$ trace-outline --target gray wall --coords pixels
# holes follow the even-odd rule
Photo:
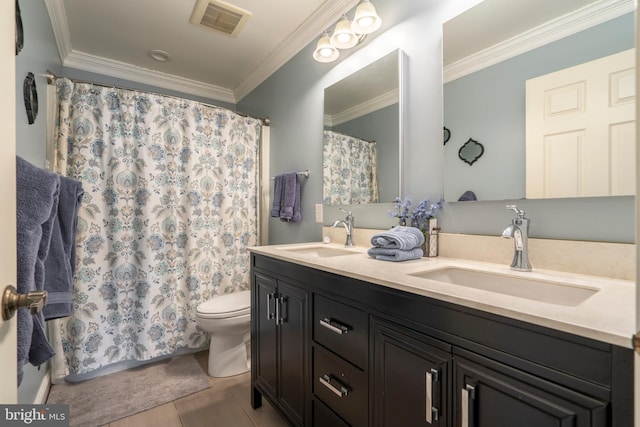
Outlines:
[[[17,154],[37,166],[44,167],[46,152],[45,148],[46,126],[47,83],[43,73],[48,69],[54,72],[60,72],[61,65],[44,1],[21,1],[20,5],[24,31],[24,48],[16,58],[16,146]],[[30,365],[25,365],[23,380],[18,390],[18,402],[23,403],[33,403],[41,383],[46,373],[46,365],[39,369]],[[23,97],[23,81],[28,72],[32,72],[35,76],[38,92],[39,112],[34,124],[28,124]]]
[[[443,155],[442,132],[443,117],[442,56],[442,23],[475,4],[476,0],[375,0],[375,5],[384,22],[383,27],[375,38],[367,40],[357,51],[333,64],[319,64],[312,59],[315,40],[238,104],[240,110],[257,115],[268,115],[271,119],[271,155],[270,166],[272,174],[293,169],[310,169],[312,175],[303,188],[302,200],[303,222],[299,224],[285,224],[271,218],[269,229],[271,244],[320,240],[322,227],[313,220],[313,205],[321,202],[322,189],[321,174],[323,89],[379,57],[397,48],[403,49],[407,57],[407,94],[404,117],[404,194],[415,201],[428,197],[434,200],[443,195]],[[626,242],[634,242],[634,201],[632,197],[547,200],[517,200],[532,221],[531,236],[539,238]],[[493,202],[447,203],[438,215],[443,232],[452,233],[498,235],[511,220],[513,214],[504,207],[513,200]],[[357,227],[384,228],[392,224],[387,215],[388,205],[353,206]],[[325,207],[324,218],[325,225],[345,215],[333,207]]]

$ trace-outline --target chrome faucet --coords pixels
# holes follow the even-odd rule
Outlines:
[[[345,227],[346,233],[346,238],[345,247],[351,247],[355,246],[353,238],[354,218],[351,212],[345,210],[341,208],[339,209],[347,214],[345,220],[339,220],[335,221],[332,227],[336,227],[342,225]]]
[[[513,238],[515,248],[514,257],[511,266],[511,270],[524,271],[531,271],[532,268],[528,258],[528,236],[530,221],[529,219],[525,218],[525,211],[521,209],[518,209],[516,205],[507,205],[506,208],[512,210],[516,213],[516,218],[512,219],[512,224],[506,227],[502,234],[502,237],[507,238]]]

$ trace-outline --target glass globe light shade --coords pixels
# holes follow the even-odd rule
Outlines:
[[[313,54],[314,59],[319,62],[331,62],[335,60],[339,57],[339,52],[337,48],[331,44],[329,35],[324,34],[319,40],[316,48]]]
[[[369,0],[364,0],[357,6],[354,19],[351,25],[351,29],[354,33],[361,34],[368,34],[373,32],[380,28],[382,22],[381,18],[377,14],[375,8]]]
[[[351,30],[351,23],[347,17],[343,15],[342,19],[338,22],[336,26],[333,34],[330,39],[331,44],[336,47],[340,49],[346,49],[354,47],[358,42],[358,38],[356,34]]]

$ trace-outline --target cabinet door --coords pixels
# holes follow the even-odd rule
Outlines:
[[[449,426],[449,386],[451,366],[451,354],[449,345],[405,328],[373,318],[371,325],[374,337],[373,426]]]
[[[278,296],[276,314],[280,337],[279,348],[279,400],[283,409],[299,425],[303,424],[305,408],[309,395],[305,392],[309,389],[306,361],[310,358],[307,340],[307,325],[306,314],[308,310],[308,293],[297,286],[278,280]]]
[[[583,427],[608,426],[607,404],[502,364],[479,356],[472,361],[454,355],[454,426],[461,427]]]
[[[255,350],[252,355],[255,372],[255,383],[261,387],[262,391],[273,399],[277,399],[277,330],[275,320],[276,289],[277,285],[275,279],[257,274],[254,277],[254,299],[253,303],[254,315],[252,320],[253,324],[252,346]]]

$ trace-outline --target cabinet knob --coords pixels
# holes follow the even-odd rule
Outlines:
[[[5,287],[2,298],[2,319],[6,321],[11,319],[19,308],[27,308],[32,315],[39,313],[47,302],[47,291],[36,291],[23,294],[19,294],[14,286],[9,285]]]

